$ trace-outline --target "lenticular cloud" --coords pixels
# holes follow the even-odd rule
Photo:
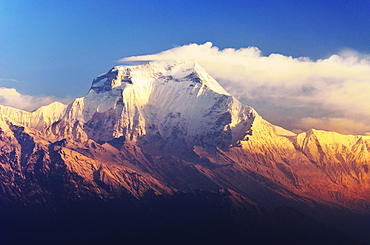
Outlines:
[[[261,51],[255,47],[251,47],[236,49],[231,48],[221,49],[208,42],[204,44],[191,44],[173,48],[156,54],[129,57],[121,59],[120,62],[127,63],[140,61],[159,60],[181,60],[188,59],[197,62],[224,86],[228,92],[240,99],[244,103],[253,106],[264,118],[291,130],[306,130],[312,127],[319,127],[324,124],[316,123],[322,119],[329,120],[336,130],[347,133],[365,134],[370,127],[365,126],[370,119],[370,63],[369,55],[363,55],[351,50],[345,50],[337,55],[333,55],[328,58],[314,61],[306,57],[295,58],[279,54],[271,54],[267,56],[263,56]],[[350,122],[357,122],[352,127]],[[318,120],[306,120],[312,118]],[[354,127],[357,130],[349,130]]]

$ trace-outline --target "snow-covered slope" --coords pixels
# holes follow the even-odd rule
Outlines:
[[[3,121],[7,121],[14,124],[32,128],[36,129],[40,131],[50,126],[55,122],[59,120],[65,112],[67,106],[59,102],[54,102],[46,106],[41,107],[33,112],[29,112],[10,107],[0,105],[0,116]]]

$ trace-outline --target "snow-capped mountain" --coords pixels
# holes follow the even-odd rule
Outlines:
[[[192,62],[153,62],[142,66],[118,66],[95,79],[89,92],[85,97],[77,99],[69,106],[62,120],[71,121],[77,120],[84,124],[83,128],[89,138],[98,142],[111,140],[115,138],[123,137],[128,141],[135,141],[140,140],[147,141],[154,137],[167,142],[175,137],[177,141],[182,141],[189,145],[198,144],[203,141],[210,141],[222,147],[226,147],[244,138],[251,125],[255,114],[252,108],[243,105],[229,94],[198,65]]]
[[[57,204],[96,199],[101,200],[124,199],[127,195],[142,201],[150,195],[170,194],[179,191],[190,192],[199,189],[206,191],[218,191],[226,188],[260,205],[273,207],[292,206],[308,214],[315,212],[315,208],[348,211],[370,215],[370,136],[354,136],[316,130],[297,134],[268,123],[251,107],[244,105],[228,93],[198,64],[188,61],[154,61],[144,65],[130,66],[117,66],[93,80],[91,88],[85,97],[75,99],[71,104],[65,105],[56,102],[32,112],[28,112],[0,105],[0,195],[3,205],[11,203],[50,206]]]

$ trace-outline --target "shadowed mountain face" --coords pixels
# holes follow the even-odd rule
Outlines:
[[[67,105],[52,103],[31,113],[0,105],[0,199],[3,220],[1,224],[10,240],[15,235],[9,227],[17,227],[40,242],[66,243],[68,238],[81,243],[85,241],[101,243],[105,241],[144,244],[154,240],[158,243],[180,244],[216,242],[237,244],[250,241],[268,244],[324,244],[356,244],[346,234],[321,225],[317,221],[343,229],[360,240],[370,239],[364,231],[370,227],[370,136],[343,135],[332,132],[313,130],[298,135],[266,122],[252,108],[242,104],[230,95],[198,65],[191,62],[152,62],[142,66],[119,66],[95,79],[88,94]],[[37,232],[46,229],[49,233],[44,237]],[[19,236],[20,240],[28,236]]]

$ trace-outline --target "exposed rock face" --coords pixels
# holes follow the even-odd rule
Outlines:
[[[118,198],[125,194],[137,197],[143,196],[145,192],[149,190],[159,193],[170,193],[171,189],[164,186],[147,174],[138,172],[115,161],[118,157],[113,153],[96,143],[90,140],[80,144],[66,140],[51,142],[39,136],[37,131],[27,129],[9,123],[8,129],[11,132],[1,132],[1,191],[2,201],[31,204],[38,203],[45,205],[61,201],[66,202],[73,200],[94,198],[105,199],[113,197]]]
[[[273,207],[286,205],[293,206],[309,213],[318,205],[337,210],[347,210],[370,215],[370,136],[343,135],[332,132],[313,130],[298,135],[268,123],[253,110],[230,95],[198,65],[191,62],[153,62],[145,65],[135,66],[118,66],[95,79],[89,92],[85,97],[77,99],[67,106],[59,103],[54,103],[31,113],[0,105],[0,193],[1,203],[53,208],[56,204],[95,200],[103,201],[136,199],[141,201],[154,194],[169,194],[179,191],[193,191],[199,189],[206,191],[216,191],[227,188],[240,194],[258,204]]]

